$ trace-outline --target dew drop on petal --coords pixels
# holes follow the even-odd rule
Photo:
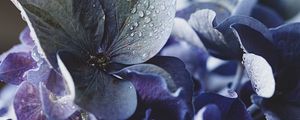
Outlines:
[[[152,5],[148,8],[152,9],[156,8]]]
[[[149,36],[152,37],[153,35],[153,33],[151,32],[149,32]]]
[[[145,23],[147,23],[151,22],[151,18],[147,17],[145,17]]]
[[[152,23],[148,26],[153,27],[155,25]]]
[[[131,33],[130,36],[134,36],[134,33]]]
[[[132,24],[135,26],[133,27],[138,27],[140,25],[136,22]]]
[[[151,11],[147,10],[145,12],[146,15],[150,15],[151,13]]]
[[[136,13],[137,9],[135,8],[136,7],[132,8],[131,12],[132,14]]]
[[[139,11],[138,13],[140,17],[144,17],[144,12],[143,11]]]
[[[142,36],[142,32],[139,32],[138,35],[140,38]]]

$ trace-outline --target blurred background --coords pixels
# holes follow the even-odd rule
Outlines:
[[[26,25],[25,21],[22,20],[19,10],[14,6],[10,0],[0,0],[0,53],[1,53],[7,50],[17,43],[19,43],[19,34],[23,29]]]

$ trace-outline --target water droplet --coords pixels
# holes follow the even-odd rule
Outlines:
[[[145,52],[143,55],[142,55],[143,60],[144,59],[148,56]]]
[[[139,24],[136,22],[134,23],[133,24],[134,27],[138,27]]]
[[[97,6],[95,4],[91,5],[95,8]]]
[[[171,12],[169,10],[167,13],[168,16],[171,16]]]
[[[151,13],[151,11],[147,10],[145,11],[146,15],[150,15]]]
[[[131,33],[130,36],[134,36],[134,33]]]
[[[158,10],[154,11],[158,14],[160,11]]]
[[[149,26],[152,27],[155,25],[151,23]]]
[[[130,30],[133,30],[135,28],[132,26],[131,25]]]
[[[149,23],[151,20],[151,18],[147,17],[145,17],[145,23]]]
[[[143,11],[139,11],[139,13],[138,13],[140,17],[144,17],[144,12]]]
[[[139,32],[138,35],[140,38],[142,36],[142,32]]]
[[[150,8],[150,9],[154,9],[155,7],[151,5]]]
[[[136,13],[137,9],[134,7],[131,11],[132,14]]]

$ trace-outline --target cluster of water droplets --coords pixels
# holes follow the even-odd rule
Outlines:
[[[255,91],[259,96],[268,98],[272,96],[274,94],[275,88],[275,80],[273,74],[272,69],[265,59],[260,56],[248,53],[243,55],[243,63],[245,67],[245,69],[251,81],[253,87]]]
[[[171,29],[173,24],[173,20],[175,13],[170,9],[173,9],[174,5],[175,5],[175,0],[170,0],[174,2],[168,3],[171,1],[151,0],[146,0],[144,1],[138,1],[134,7],[130,10],[131,15],[125,23],[128,28],[124,30],[127,30],[125,36],[123,33],[123,38],[127,39],[125,40],[124,40],[128,46],[127,49],[134,55],[141,55],[142,58],[148,58],[148,57],[150,53],[145,53],[139,54],[140,51],[136,51],[140,48],[147,47],[151,47],[149,48],[155,47],[155,43],[157,42],[161,42],[161,39],[167,39],[168,35],[165,34],[171,31],[165,29]],[[126,0],[129,2],[132,0]]]

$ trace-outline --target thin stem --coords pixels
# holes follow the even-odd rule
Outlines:
[[[250,114],[254,114],[259,108],[256,104],[253,104],[247,108],[247,110]]]

